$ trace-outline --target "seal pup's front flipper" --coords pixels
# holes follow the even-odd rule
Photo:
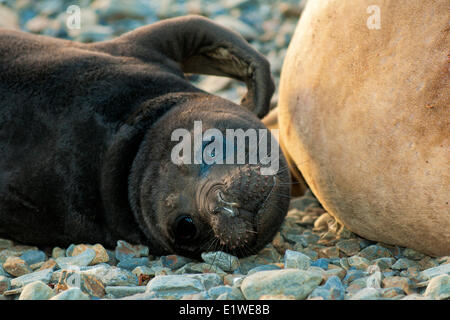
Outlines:
[[[92,45],[98,50],[102,50],[114,55],[127,55],[146,61],[154,63],[158,61],[182,76],[186,73],[195,73],[230,77],[245,82],[248,90],[240,103],[260,118],[264,117],[269,111],[270,103],[275,87],[270,71],[270,64],[261,54],[254,49],[238,34],[206,18],[199,16],[191,15],[182,17],[164,20],[149,26],[142,27],[123,35],[115,40],[99,43]]]

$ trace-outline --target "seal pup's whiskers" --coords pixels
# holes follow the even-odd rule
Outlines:
[[[276,176],[272,176],[273,178],[273,184],[271,189],[269,193],[263,202],[259,210],[262,210],[264,207],[267,201],[270,197],[272,195],[273,191],[274,190],[277,183]]]

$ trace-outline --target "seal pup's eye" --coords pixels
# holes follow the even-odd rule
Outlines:
[[[190,215],[182,215],[176,219],[174,226],[174,231],[177,241],[190,241],[194,239],[196,237],[197,233],[197,228],[194,223]]]

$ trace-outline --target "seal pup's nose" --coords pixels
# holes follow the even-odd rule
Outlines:
[[[217,202],[218,200],[217,207],[213,209],[213,214],[221,213],[226,215],[230,217],[235,217],[239,215],[239,209],[240,205],[238,203],[234,202],[229,202],[224,199],[222,191],[220,189],[216,191],[217,198]]]
[[[260,174],[260,166],[243,165],[225,173],[221,172],[215,180],[211,174],[206,181],[199,188],[197,194],[197,199],[198,209],[208,215],[216,215],[221,214],[228,217],[235,217],[245,215],[248,213],[256,214],[270,195],[275,185],[274,177],[264,176]]]

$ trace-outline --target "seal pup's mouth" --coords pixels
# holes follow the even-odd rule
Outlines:
[[[264,235],[267,227],[276,227],[276,224],[267,224],[269,216],[274,216],[269,211],[274,211],[269,205],[275,195],[278,186],[276,176],[265,176],[261,175],[259,166],[249,165],[243,165],[233,169],[231,172],[221,173],[222,179],[215,179],[221,182],[214,182],[210,177],[200,187],[196,197],[199,212],[211,227],[214,236],[206,251],[223,251],[231,253],[237,256],[246,256],[254,253],[260,239],[271,238]]]

